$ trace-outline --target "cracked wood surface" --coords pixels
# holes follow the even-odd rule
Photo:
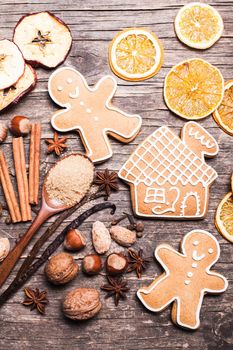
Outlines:
[[[61,301],[67,291],[74,287],[87,286],[98,288],[106,281],[103,275],[87,278],[81,272],[73,282],[63,287],[54,287],[48,284],[41,268],[26,285],[48,290],[49,303],[45,318],[20,305],[23,298],[23,290],[19,291],[0,311],[0,349],[5,350],[44,349],[113,350],[192,349],[213,350],[217,349],[228,350],[233,349],[233,312],[232,308],[233,246],[220,236],[214,226],[214,216],[216,208],[223,195],[230,190],[230,176],[232,172],[232,146],[233,138],[222,132],[211,116],[199,122],[219,141],[220,150],[218,156],[207,162],[218,172],[219,176],[212,186],[207,217],[201,221],[183,221],[145,220],[145,235],[136,243],[135,248],[143,247],[146,255],[151,257],[156,246],[161,243],[167,242],[177,249],[184,234],[195,228],[207,230],[214,234],[221,246],[221,255],[215,269],[229,280],[229,289],[220,296],[206,296],[201,312],[201,326],[199,330],[192,332],[185,331],[174,326],[171,322],[169,308],[160,314],[153,314],[144,309],[135,296],[136,290],[144,284],[148,285],[161,270],[159,264],[154,260],[139,281],[133,273],[126,276],[131,289],[127,301],[121,302],[116,309],[112,299],[105,300],[102,292],[103,307],[97,318],[84,323],[75,323],[64,318],[61,311]],[[157,127],[167,124],[178,133],[185,122],[171,113],[166,107],[163,100],[163,85],[164,77],[172,66],[185,59],[193,57],[204,58],[219,68],[225,80],[233,79],[233,1],[221,0],[210,1],[222,15],[225,27],[222,37],[212,48],[204,51],[193,50],[181,44],[174,33],[174,18],[179,8],[188,1],[170,0],[165,1],[159,0],[114,0],[110,2],[102,0],[28,1],[2,0],[0,7],[0,26],[1,38],[11,38],[15,25],[21,16],[27,13],[48,10],[54,13],[69,25],[73,38],[72,50],[65,63],[78,69],[86,78],[89,84],[93,84],[104,75],[111,73],[108,63],[107,52],[109,42],[120,29],[135,26],[145,27],[154,31],[162,41],[165,49],[165,61],[159,73],[151,79],[139,83],[127,82],[117,78],[118,87],[113,103],[127,112],[140,114],[143,119],[142,130],[136,139],[127,146],[111,139],[114,155],[108,162],[98,166],[98,169],[108,168],[117,171],[139,143]],[[1,119],[6,121],[16,114],[28,115],[31,119],[42,123],[42,145],[41,180],[49,167],[57,159],[52,155],[46,155],[46,146],[44,139],[52,136],[52,130],[49,124],[50,116],[57,108],[48,97],[47,82],[51,72],[37,68],[38,80],[37,87],[17,105],[1,113]],[[108,223],[111,219],[108,210],[90,218],[82,227],[88,239],[88,244],[85,250],[75,256],[78,262],[86,254],[93,251],[90,232],[92,222],[97,219]],[[110,199],[117,204],[117,215],[130,210],[129,188],[121,182],[119,192],[112,195]],[[5,211],[0,223],[0,233],[9,237],[13,246],[15,238],[24,233],[29,224],[5,225]],[[83,151],[79,138],[74,133],[69,133],[69,151]],[[11,137],[8,137],[3,147],[14,176],[12,156]],[[37,237],[49,226],[54,219],[50,219],[41,229]],[[123,250],[112,242],[111,251]],[[27,137],[24,144],[28,153],[29,141]],[[66,220],[58,232],[70,221]],[[15,276],[16,268],[9,281]],[[1,191],[0,200],[4,200]],[[27,250],[21,260],[27,255]]]

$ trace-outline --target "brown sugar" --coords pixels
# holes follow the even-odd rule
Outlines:
[[[77,154],[72,154],[58,162],[50,171],[45,182],[45,186],[50,199],[54,199],[68,206],[71,206],[79,202],[89,190],[93,181],[94,175],[94,167],[92,162],[88,158],[83,155]]]

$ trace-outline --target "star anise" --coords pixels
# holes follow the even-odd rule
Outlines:
[[[103,290],[107,292],[107,296],[106,294],[105,298],[113,297],[114,298],[114,302],[117,307],[118,304],[120,299],[124,299],[126,298],[126,294],[130,289],[131,288],[127,287],[127,281],[122,279],[123,278],[115,278],[108,276],[107,275],[108,284],[103,285],[101,288]]]
[[[143,270],[145,270],[147,266],[151,260],[152,259],[143,257],[143,250],[141,249],[137,252],[132,249],[128,249],[129,259],[128,258],[129,267],[127,271],[128,272],[136,271],[137,277],[140,278],[142,274]]]
[[[41,291],[37,288],[34,290],[30,288],[25,288],[24,290],[25,296],[25,300],[21,303],[25,306],[29,306],[31,307],[31,311],[36,308],[39,313],[44,314],[45,312],[45,308],[48,303],[47,295],[47,291]]]
[[[58,156],[69,146],[65,145],[67,138],[68,137],[59,138],[58,134],[55,131],[54,136],[54,138],[52,139],[47,139],[45,140],[48,145],[47,148],[47,153],[49,153],[56,152],[54,153]]]
[[[117,190],[119,189],[118,182],[118,178],[117,173],[113,171],[108,171],[110,170],[106,169],[102,172],[96,172],[96,177],[95,175],[94,183],[99,186],[99,191],[100,191],[104,190],[108,198],[110,195],[112,190],[118,191]]]

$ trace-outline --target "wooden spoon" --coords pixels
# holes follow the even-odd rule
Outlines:
[[[23,252],[34,235],[45,221],[50,217],[54,215],[71,207],[77,203],[71,205],[67,205],[59,201],[54,198],[49,197],[46,187],[46,180],[50,172],[57,164],[61,162],[66,158],[71,156],[75,156],[84,157],[84,155],[78,154],[71,154],[65,157],[64,157],[55,164],[49,171],[46,175],[44,181],[42,192],[42,203],[41,208],[37,216],[25,234],[21,237],[19,241],[4,260],[0,266],[0,287],[2,286],[11,272]],[[85,192],[80,200],[83,198],[86,193]],[[93,168],[93,177],[94,175],[94,166]]]

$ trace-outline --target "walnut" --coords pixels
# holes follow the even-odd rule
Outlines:
[[[63,302],[63,312],[65,316],[73,320],[86,320],[91,318],[95,316],[100,310],[102,306],[99,293],[96,289],[90,288],[77,288],[67,293]]]
[[[74,259],[70,254],[63,252],[62,252],[53,256],[47,263],[45,267],[45,273],[47,277],[50,282],[56,285],[65,284],[74,279],[75,277],[78,273],[79,268]]]

